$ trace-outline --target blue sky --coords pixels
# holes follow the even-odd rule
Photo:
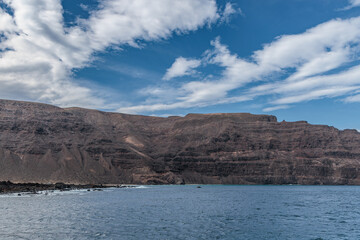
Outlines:
[[[110,111],[159,116],[182,115],[191,113],[245,112],[276,115],[279,121],[284,120],[289,121],[306,120],[311,123],[331,125],[341,129],[347,128],[360,129],[360,64],[360,0],[152,0],[151,5],[145,0],[0,0],[0,98],[43,102],[64,107],[77,106]]]

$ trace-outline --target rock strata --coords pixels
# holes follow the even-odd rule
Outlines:
[[[165,118],[113,113],[77,108],[61,108],[44,104],[4,100],[0,100],[0,181],[51,183],[61,182],[75,184],[255,184],[360,184],[360,134],[355,130],[347,130],[341,131],[333,127],[322,125],[311,125],[304,121],[296,122],[278,122],[275,116],[263,115],[254,115],[246,113],[220,114],[189,114],[184,117],[171,117]]]

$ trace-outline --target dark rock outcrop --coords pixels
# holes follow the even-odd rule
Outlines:
[[[124,188],[130,188],[135,186],[129,186],[117,185],[119,186],[110,185],[106,186],[102,185],[95,185],[91,184],[83,185],[79,185],[59,183],[53,184],[28,183],[13,183],[9,181],[0,181],[0,194],[19,193],[27,193],[36,194],[40,192],[38,191],[53,191],[57,190],[62,191],[66,191],[82,189],[88,189],[89,192],[91,188],[94,191],[99,191],[103,188],[111,187]],[[21,194],[17,195],[21,197]]]
[[[70,108],[64,109],[50,105],[15,101],[0,100],[0,181],[51,183],[61,182],[70,183],[87,183],[98,184],[102,183],[167,184],[201,183],[222,184],[360,184],[360,134],[355,130],[340,131],[332,127],[320,125],[311,125],[306,122],[277,122],[276,116],[254,115],[245,113],[223,114],[190,114],[184,117],[173,117],[165,118],[111,113],[78,108]]]

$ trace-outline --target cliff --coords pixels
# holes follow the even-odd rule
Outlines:
[[[305,122],[277,122],[276,116],[254,115],[246,113],[224,114],[190,114],[184,117],[174,117],[164,118],[113,113],[77,108],[68,108],[64,109],[50,105],[16,101],[0,100],[0,181],[51,183],[60,182],[79,184],[89,183],[96,184],[102,183],[165,184],[197,183],[220,184],[360,184],[360,134],[355,130],[340,131],[332,127],[320,125],[312,125]]]

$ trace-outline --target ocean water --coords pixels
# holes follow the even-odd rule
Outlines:
[[[77,191],[18,196],[16,195],[0,195],[0,239],[142,239],[275,239],[360,239],[360,187],[352,186],[222,186],[206,185],[200,187],[188,185],[189,186],[153,186],[124,189],[106,189],[102,191]]]

